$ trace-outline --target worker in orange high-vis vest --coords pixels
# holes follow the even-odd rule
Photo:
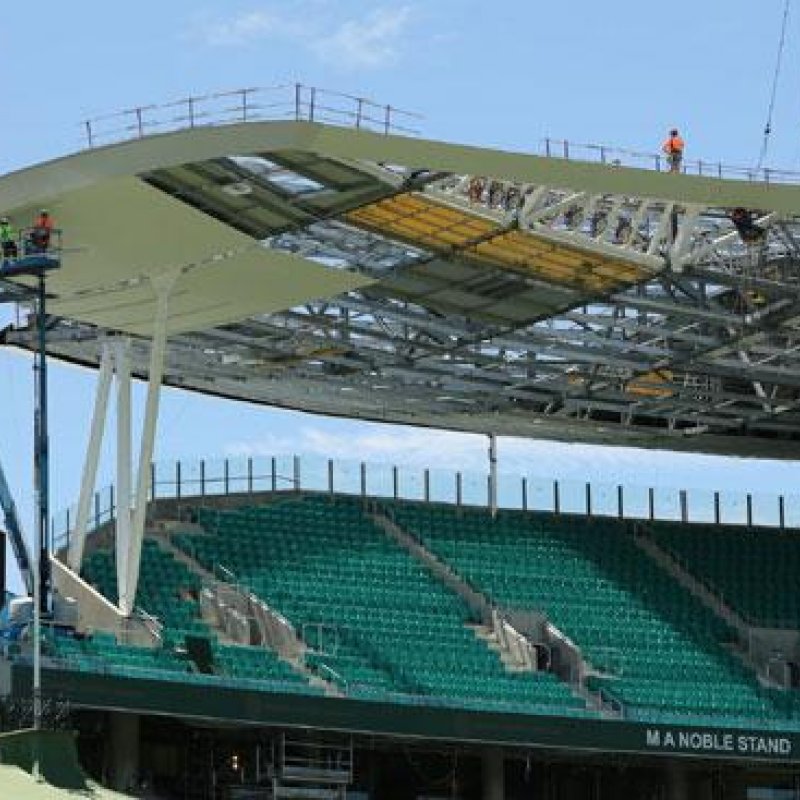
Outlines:
[[[685,144],[677,129],[672,129],[669,134],[662,147],[662,151],[666,154],[671,173],[678,173],[680,172]]]
[[[30,238],[30,242],[32,251],[39,253],[45,252],[49,249],[53,227],[53,223],[52,218],[46,209],[42,209],[37,216],[32,227]]]

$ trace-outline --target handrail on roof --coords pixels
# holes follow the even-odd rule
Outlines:
[[[664,154],[640,151],[600,144],[572,142],[567,140],[546,137],[538,143],[537,154],[550,158],[578,161],[594,162],[616,167],[620,166],[652,170],[659,172],[669,172],[669,165]],[[726,165],[719,161],[699,159],[691,160],[684,159],[680,168],[683,174],[711,178],[739,180],[769,184],[774,183],[800,183],[800,172],[769,167],[760,167],[756,168],[737,165]]]
[[[413,121],[422,119],[421,115],[387,104],[381,104],[365,97],[294,83],[226,90],[182,98],[161,104],[142,105],[86,119],[81,123],[88,148],[162,133],[199,127],[268,120],[293,119],[297,121],[322,122],[378,132],[418,135],[419,131],[412,127]]]
[[[85,119],[81,123],[87,148],[141,138],[161,133],[211,126],[270,120],[288,120],[318,122],[387,134],[420,135],[414,123],[423,119],[422,115],[361,96],[299,83],[285,83],[268,86],[252,86],[185,97],[163,103],[142,105]],[[664,154],[634,150],[602,144],[574,142],[564,139],[546,137],[538,143],[535,153],[545,157],[629,167],[665,172],[669,168]],[[771,184],[800,183],[800,172],[778,168],[727,165],[717,160],[695,159],[683,161],[681,171],[688,175]]]

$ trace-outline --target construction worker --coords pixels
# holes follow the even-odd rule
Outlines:
[[[0,219],[0,248],[2,251],[2,256],[4,261],[18,258],[17,233],[7,216]]]
[[[662,151],[666,154],[671,173],[679,173],[681,168],[682,159],[685,146],[684,140],[680,137],[678,129],[672,129],[669,134],[662,147]]]
[[[49,213],[46,209],[42,209],[39,213],[35,220],[31,231],[30,240],[30,244],[32,252],[41,253],[45,252],[49,249],[53,228],[53,222]]]
[[[745,208],[737,207],[731,212],[730,217],[743,242],[747,244],[754,244],[762,241],[766,233],[765,228],[756,224],[753,218],[753,213]]]

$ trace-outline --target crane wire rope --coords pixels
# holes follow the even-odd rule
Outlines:
[[[786,36],[791,0],[785,0],[780,35],[768,109],[767,118],[763,134],[763,139],[758,161],[757,169],[761,169],[767,154],[772,128],[772,122],[785,45]]]

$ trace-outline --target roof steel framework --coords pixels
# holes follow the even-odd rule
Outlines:
[[[438,145],[336,130],[334,139],[321,126],[298,123],[295,131],[323,131],[314,144],[280,130],[275,144],[251,136],[244,147],[233,134],[179,154],[175,137],[204,135],[198,132],[157,137],[171,155],[130,153],[151,139],[121,146],[120,159],[138,161],[129,174],[163,200],[163,214],[184,214],[198,229],[232,231],[226,241],[205,241],[180,268],[219,276],[215,291],[225,294],[225,263],[247,250],[267,259],[246,268],[265,281],[276,258],[289,259],[281,282],[291,282],[291,265],[312,264],[338,279],[324,286],[309,278],[300,301],[243,314],[209,315],[210,323],[173,323],[169,341],[165,382],[213,394],[322,413],[482,432],[744,454],[797,456],[800,434],[800,187],[763,187],[695,177],[654,175],[613,165],[581,167],[529,157],[532,169],[519,168],[519,157]],[[129,292],[139,266],[113,279],[94,271],[72,286],[68,279],[54,289],[50,352],[61,359],[98,365],[103,341],[118,334],[133,335],[133,371],[146,375],[150,343],[134,326],[115,325],[97,308],[112,291]],[[38,197],[5,197],[0,178],[0,204],[8,214],[24,215]],[[69,218],[84,186],[57,192],[51,204]],[[30,348],[33,332],[25,326],[4,331],[5,343]],[[91,218],[84,222],[74,260],[93,247]],[[160,251],[140,255],[142,273]],[[99,154],[113,161],[115,147]]]

